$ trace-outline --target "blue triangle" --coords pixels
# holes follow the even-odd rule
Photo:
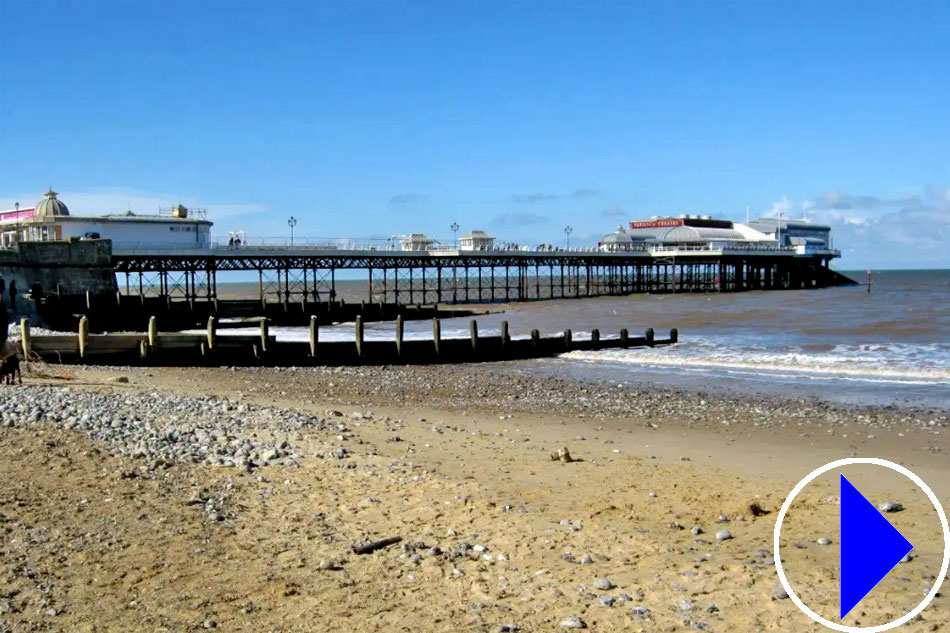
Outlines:
[[[840,567],[841,571],[840,586],[840,618],[842,619],[913,549],[913,545],[897,530],[887,520],[842,474],[840,480],[840,542],[841,550]]]

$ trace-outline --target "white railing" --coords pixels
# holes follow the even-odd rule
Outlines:
[[[525,253],[534,255],[543,254],[565,255],[582,254],[622,255],[626,253],[671,254],[679,253],[690,254],[736,252],[790,254],[827,254],[840,258],[840,251],[826,247],[813,245],[779,246],[775,244],[720,242],[686,243],[674,244],[636,243],[610,249],[603,247],[545,248],[541,249],[529,247],[505,248],[506,244],[492,250],[462,250],[455,246],[447,244],[438,244],[424,251],[404,251],[400,245],[387,240],[362,240],[342,238],[296,238],[292,244],[288,238],[252,238],[238,242],[218,240],[203,244],[177,244],[165,242],[113,242],[113,252],[117,254],[134,254],[144,252],[169,252],[223,254],[247,251],[298,252],[343,251],[374,251],[410,255],[428,254],[434,256]]]

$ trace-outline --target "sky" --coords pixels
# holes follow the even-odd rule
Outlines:
[[[241,2],[110,1],[58,2],[8,0],[0,3],[0,209],[35,203],[51,185],[74,213],[152,212],[178,202],[209,210],[217,237],[241,228],[248,237],[287,237],[289,216],[297,218],[296,237],[374,238],[419,231],[448,242],[454,221],[465,231],[483,228],[505,242],[563,244],[570,225],[572,245],[592,244],[622,223],[655,215],[698,213],[736,220],[771,213],[831,224],[843,269],[950,267],[950,81],[950,4],[933,2],[507,2],[481,1]]]

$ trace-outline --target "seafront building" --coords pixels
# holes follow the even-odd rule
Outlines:
[[[683,215],[676,217],[655,217],[648,220],[631,221],[628,227],[620,226],[613,232],[604,236],[598,247],[603,251],[613,253],[642,250],[688,251],[738,248],[780,251],[784,249],[790,249],[801,254],[832,250],[830,227],[810,223],[806,221],[780,218],[759,218],[746,224],[727,220],[714,219],[706,215]]]
[[[459,249],[462,251],[491,251],[495,249],[495,238],[482,230],[473,230],[460,238],[460,244]]]
[[[45,193],[44,198],[31,207],[19,208],[0,212],[0,244],[7,248],[18,242],[43,242],[68,240],[72,238],[85,239],[111,239],[113,249],[158,248],[206,248],[210,246],[212,224],[204,210],[189,209],[179,204],[150,215],[134,213],[130,210],[121,215],[79,216],[70,214],[67,205],[58,199],[58,193],[50,189]]]

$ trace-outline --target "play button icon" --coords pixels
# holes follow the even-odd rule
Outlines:
[[[841,547],[840,562],[840,618],[843,619],[914,547],[844,476],[840,474],[840,543]]]
[[[774,556],[776,571],[781,584],[791,601],[808,617],[830,629],[847,633],[879,633],[899,627],[917,617],[936,596],[950,568],[950,524],[939,500],[931,488],[915,474],[901,465],[884,459],[855,457],[837,460],[812,471],[795,486],[779,510],[774,529]],[[843,475],[839,475],[840,495],[840,530],[839,619],[834,621],[821,616],[803,602],[786,577],[781,554],[781,533],[783,522],[794,500],[805,487],[825,473],[852,465],[872,465],[890,469],[910,479],[932,504],[940,522],[944,544],[940,570],[924,599],[912,609],[907,610],[910,605],[894,605],[904,611],[903,615],[889,622],[868,626],[848,626],[841,621],[875,588],[914,547]],[[934,543],[917,542],[918,552],[927,551]]]

